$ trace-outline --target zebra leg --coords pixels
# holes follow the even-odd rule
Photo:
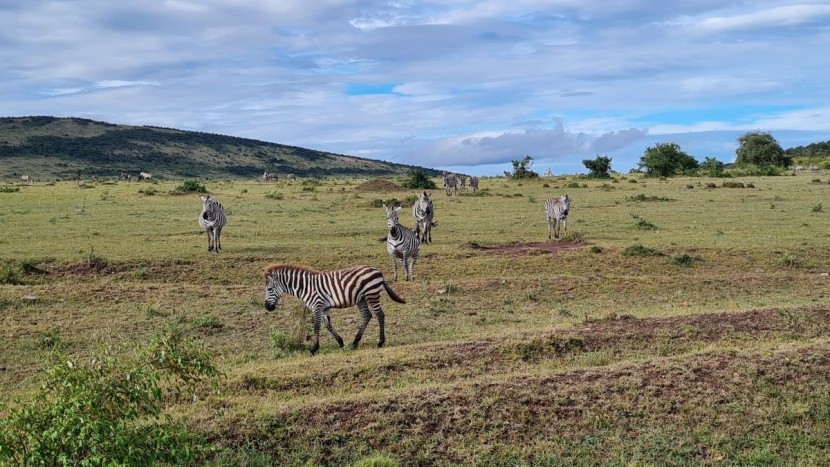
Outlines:
[[[220,252],[218,251],[221,250],[221,228],[216,230],[215,249],[216,252]]]
[[[322,316],[321,312],[318,310],[313,311],[313,324],[314,338],[312,346],[309,353],[313,356],[319,349],[319,342],[320,328]]]
[[[209,228],[206,232],[208,240],[208,250],[209,252],[213,251],[213,243],[212,230],[210,229]]]
[[[338,343],[339,347],[342,349],[344,345],[343,339],[335,330],[332,324],[330,315],[328,309],[322,313],[322,319],[324,320],[326,329],[328,330]]]
[[[397,263],[395,257],[394,252],[390,254],[391,262],[392,262],[393,276],[394,281],[397,281]]]
[[[360,312],[362,321],[357,333],[352,344],[352,348],[355,349],[357,348],[365,330],[372,317],[372,314],[368,305],[365,298],[357,302],[357,305]]]
[[[385,315],[382,309],[378,297],[378,300],[374,303],[372,308],[375,316],[378,322],[379,328],[379,336],[377,346],[379,348],[383,347],[385,340]]]
[[[408,266],[408,258],[406,254],[402,254],[401,257],[401,265],[405,275],[405,280],[408,281],[410,280],[410,274]]]
[[[417,261],[417,256],[412,255],[414,256],[410,256],[408,275],[410,281],[414,281],[414,268],[415,264]]]

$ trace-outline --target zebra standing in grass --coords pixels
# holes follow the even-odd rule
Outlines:
[[[397,281],[397,263],[396,259],[399,257],[404,271],[406,280],[414,280],[414,266],[417,261],[419,252],[419,244],[418,235],[412,230],[400,224],[398,214],[402,207],[389,208],[384,204],[383,206],[386,211],[388,229],[387,242],[387,251],[391,259],[393,270],[394,280]]]
[[[549,226],[549,240],[551,237],[551,232],[558,240],[561,226],[565,228],[565,235],[567,235],[567,220],[572,198],[567,194],[554,198],[550,198],[545,201],[544,206],[546,214],[547,222]]]
[[[476,192],[478,189],[479,185],[479,181],[478,177],[474,176],[472,176],[471,175],[469,184],[471,192]]]
[[[413,205],[412,212],[416,224],[415,233],[421,243],[431,243],[431,229],[433,224],[434,210],[432,201],[429,194],[425,191],[423,194],[419,194],[417,199]]]
[[[445,174],[443,177],[444,186],[447,196],[450,196],[456,193],[457,189],[457,184],[458,182],[455,174]]]
[[[462,191],[464,191],[466,187],[466,177],[463,175],[459,175],[457,176],[459,183],[461,192]]]
[[[223,206],[212,197],[203,195],[201,197],[203,204],[203,208],[198,220],[199,224],[207,234],[208,238],[208,251],[214,251],[218,253],[221,248],[221,231],[227,221]]]
[[[151,173],[144,172],[140,172],[139,175],[139,180],[152,180],[153,177]]]
[[[265,267],[265,308],[272,312],[277,306],[281,297],[288,294],[299,298],[312,313],[313,319],[314,340],[310,352],[313,356],[319,348],[320,325],[321,321],[343,349],[344,343],[332,325],[329,308],[346,308],[356,305],[360,311],[362,321],[352,344],[353,349],[357,347],[372,316],[376,316],[379,326],[379,337],[377,346],[382,347],[385,342],[385,316],[380,303],[380,296],[383,289],[397,303],[406,303],[403,299],[395,293],[384,279],[380,270],[364,266],[358,266],[330,272],[322,272],[314,271],[304,266],[284,264],[275,264]]]
[[[24,174],[24,175],[21,176],[21,180],[25,183],[30,184],[30,185],[33,184],[33,178],[29,175]]]

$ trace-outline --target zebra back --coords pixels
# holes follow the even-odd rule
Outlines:
[[[567,194],[554,198],[548,198],[545,202],[545,208],[546,214],[549,219],[562,220],[567,218],[572,198]]]

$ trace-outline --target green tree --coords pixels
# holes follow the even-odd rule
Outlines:
[[[437,188],[435,183],[427,177],[421,169],[414,169],[409,172],[407,180],[403,182],[402,186],[406,188],[417,189],[435,189]]]
[[[590,172],[588,176],[591,178],[610,178],[611,164],[612,159],[606,156],[599,156],[592,160],[586,159],[582,161],[584,165]]]
[[[713,157],[706,157],[703,162],[699,167],[699,171],[702,175],[710,177],[722,177],[724,173],[724,163],[718,160]]]
[[[513,180],[514,179],[538,178],[539,174],[531,170],[534,161],[532,157],[528,155],[521,160],[513,160],[512,163],[514,170],[512,176]]]
[[[680,146],[675,143],[658,143],[653,147],[648,147],[645,151],[639,162],[639,168],[643,170],[647,176],[661,176],[666,177],[678,174],[689,173],[697,169],[699,164],[694,158],[680,149]]]
[[[741,166],[753,165],[758,166],[765,166],[786,167],[792,164],[792,158],[786,154],[775,138],[769,133],[757,131],[748,132],[738,138],[739,146],[736,150],[736,157],[735,161],[736,165]]]

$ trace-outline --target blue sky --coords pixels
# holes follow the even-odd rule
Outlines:
[[[739,135],[749,131],[768,131],[786,148],[830,139],[830,1],[663,1],[533,0],[493,1],[203,0],[113,2],[109,0],[0,1],[0,116],[48,115],[81,117],[121,124],[152,125],[225,134],[339,153],[485,175],[498,174],[511,167],[510,161],[532,155],[536,169],[564,173],[585,172],[581,160],[601,155],[612,156],[612,169],[623,172],[635,167],[647,146],[671,141],[699,160],[709,156],[732,162]]]

